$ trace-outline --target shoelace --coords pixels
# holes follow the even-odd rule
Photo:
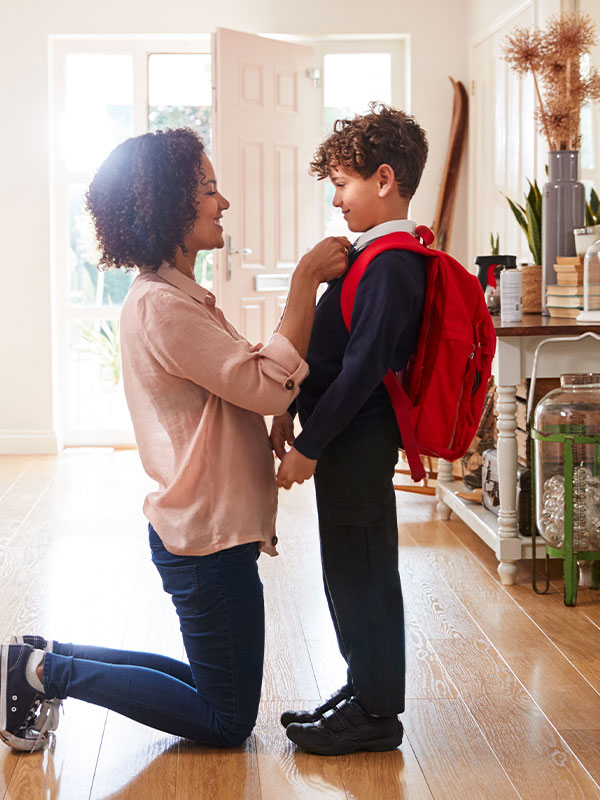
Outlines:
[[[47,740],[52,748],[56,740],[54,733],[59,724],[60,710],[62,707],[62,700],[56,698],[54,699],[36,700],[29,712],[26,721],[19,729],[25,732],[29,731],[37,733],[37,737],[32,743],[32,751],[38,749],[41,740]]]

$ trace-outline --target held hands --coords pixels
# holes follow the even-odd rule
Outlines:
[[[281,415],[273,417],[272,425],[269,439],[276,456],[282,461],[287,452],[285,447],[286,443],[291,446],[294,441],[294,425],[292,417],[288,411]]]
[[[290,489],[293,483],[302,483],[313,475],[316,467],[317,461],[304,456],[293,447],[289,451],[285,453],[278,470],[276,480],[277,486],[281,488]]]
[[[294,426],[292,416],[286,412],[273,418],[270,436],[271,445],[276,455],[281,461],[276,480],[278,486],[289,490],[293,483],[301,483],[310,478],[314,473],[316,465],[316,460],[308,459],[293,447],[287,452],[286,444],[292,446],[294,441]]]
[[[319,283],[329,281],[342,276],[348,268],[348,255],[351,245],[350,241],[345,237],[328,237],[318,243],[299,260],[298,269],[305,271],[309,274]]]

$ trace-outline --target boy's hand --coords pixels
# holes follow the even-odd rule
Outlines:
[[[338,237],[328,237],[318,243],[300,259],[297,269],[307,272],[319,283],[332,280],[341,276],[348,270],[348,256],[351,246],[350,241],[345,237]]]
[[[277,486],[289,489],[295,483],[302,483],[313,475],[316,467],[317,461],[304,456],[293,447],[284,456],[281,462],[276,478]]]
[[[291,446],[294,441],[294,425],[293,420],[289,412],[285,412],[284,414],[274,417],[272,423],[270,438],[271,445],[277,457],[282,460],[287,452],[285,447],[286,443]]]

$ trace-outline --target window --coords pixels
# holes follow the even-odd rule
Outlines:
[[[114,269],[97,271],[99,257],[93,227],[84,207],[87,188],[99,164],[118,143],[132,136],[169,127],[188,126],[198,131],[211,151],[211,69],[208,38],[178,46],[167,40],[149,41],[57,38],[52,40],[53,74],[53,218],[55,234],[53,261],[57,290],[55,295],[57,386],[60,431],[65,445],[91,444],[132,445],[133,433],[123,391],[119,339],[120,309],[135,274]],[[196,265],[198,280],[210,289],[212,284],[212,254],[200,252]]]
[[[404,39],[356,39],[317,42],[317,51],[322,60],[323,90],[323,138],[331,133],[335,120],[367,112],[371,101],[382,102],[409,111],[408,71],[406,63],[406,49]],[[323,223],[324,235],[348,235],[348,229],[338,209],[332,207],[334,189],[329,181],[323,181]]]

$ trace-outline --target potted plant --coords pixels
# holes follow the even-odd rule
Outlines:
[[[528,180],[529,190],[525,196],[524,206],[505,196],[517,222],[524,231],[534,264],[521,266],[522,278],[522,295],[523,313],[540,313],[542,309],[542,241],[541,237],[542,227],[542,196],[536,179],[532,183]]]
[[[542,286],[556,284],[554,266],[557,256],[575,256],[574,229],[583,226],[585,218],[585,194],[583,184],[578,181],[578,150],[580,143],[580,114],[583,104],[600,99],[600,75],[595,67],[584,68],[584,56],[589,54],[596,41],[595,23],[589,15],[569,12],[552,16],[544,29],[519,27],[505,39],[504,57],[512,69],[522,75],[532,73],[537,100],[536,119],[540,133],[546,138],[549,150],[548,160],[549,180],[542,188]],[[542,307],[546,313],[545,290],[542,295]]]

